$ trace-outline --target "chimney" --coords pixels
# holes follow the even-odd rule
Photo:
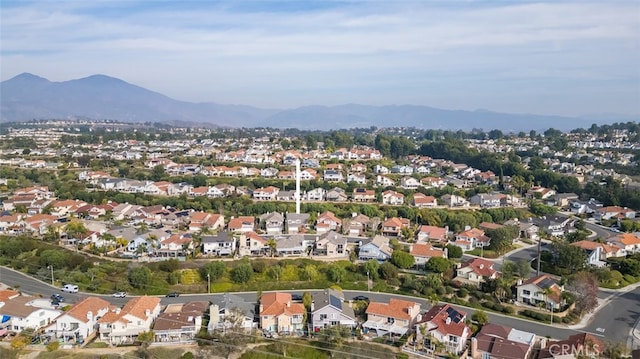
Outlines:
[[[451,318],[449,317],[447,317],[445,321],[445,322],[447,325],[451,324]]]
[[[472,359],[476,359],[480,358],[478,351],[477,344],[477,340],[474,336],[472,339],[471,337],[470,354]]]
[[[479,269],[483,269],[484,268],[484,264],[480,264],[479,267]]]
[[[93,315],[92,311],[88,311],[86,315],[88,321],[92,321],[93,319]]]
[[[291,303],[291,301],[287,301],[286,306],[289,307],[290,307]]]

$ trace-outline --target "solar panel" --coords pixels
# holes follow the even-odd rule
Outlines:
[[[459,312],[457,312],[454,308],[450,307],[449,306],[446,310],[447,313],[452,322],[457,323],[459,323],[462,317]]]
[[[329,299],[330,305],[334,306],[334,307],[339,309],[342,310],[342,304],[341,300],[338,297],[331,295],[330,294]]]
[[[550,288],[556,282],[551,278],[544,278],[544,279],[540,281],[539,286],[542,288]]]

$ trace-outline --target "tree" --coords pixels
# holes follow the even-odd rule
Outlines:
[[[394,279],[398,277],[398,272],[397,267],[392,264],[389,262],[385,262],[380,265],[379,272],[381,277],[386,280]]]
[[[274,256],[276,252],[277,244],[276,240],[272,238],[271,238],[267,240],[267,243],[266,243],[269,248],[270,252],[270,254],[272,257]]]
[[[220,261],[212,261],[208,262],[200,268],[200,274],[201,278],[207,278],[207,275],[209,275],[209,279],[214,281],[222,277],[225,271],[226,267],[224,262]]]
[[[450,244],[446,246],[447,250],[448,257],[453,259],[457,259],[462,258],[463,254],[462,248],[458,246]]]
[[[311,264],[307,264],[302,270],[301,277],[303,280],[307,280],[311,281],[316,280],[319,274],[317,269],[315,265]]]
[[[525,259],[519,259],[516,263],[518,276],[521,278],[527,278],[531,271],[532,270],[530,262]]]
[[[281,266],[279,265],[271,265],[267,270],[267,275],[271,278],[277,280],[275,281],[279,281],[279,279],[282,274],[283,270]]]
[[[152,271],[147,267],[143,266],[139,266],[130,270],[128,277],[129,282],[132,287],[140,289],[145,288],[151,283],[152,275]]]
[[[415,262],[415,258],[409,253],[399,250],[394,250],[391,257],[391,263],[402,269],[407,269],[413,267]]]
[[[84,233],[88,232],[88,230],[85,226],[83,222],[79,221],[73,221],[66,225],[65,230],[69,238],[78,239],[82,239],[80,238]]]
[[[146,331],[138,333],[138,335],[137,339],[141,344],[141,345],[144,349],[148,348],[150,344],[154,342],[155,337],[155,333],[154,332],[150,330],[151,331]]]
[[[333,282],[338,283],[339,283],[343,280],[346,275],[347,274],[345,269],[341,266],[334,264],[330,264],[330,265],[327,271],[328,279]]]
[[[488,314],[485,312],[481,310],[477,310],[472,316],[472,320],[481,326],[485,325],[489,320]]]
[[[553,246],[556,253],[556,265],[560,267],[568,269],[570,272],[574,272],[580,269],[584,268],[586,261],[586,253],[582,248],[572,245],[568,243],[559,242],[555,242]]]
[[[231,271],[231,280],[237,283],[245,283],[251,280],[253,273],[253,269],[250,263],[242,263],[237,266]]]
[[[594,274],[584,271],[582,271],[577,273],[570,279],[568,289],[576,295],[575,309],[579,314],[591,313],[598,305],[597,297],[598,291],[598,281]]]
[[[372,259],[364,263],[363,268],[363,269],[368,275],[371,280],[375,280],[378,279],[379,275],[378,271],[380,267],[380,265],[378,261],[374,259]]]
[[[313,301],[313,298],[310,292],[305,291],[302,296],[302,302],[308,312],[309,310],[310,312]]]
[[[425,266],[426,269],[433,272],[442,274],[446,272],[451,268],[451,264],[449,260],[445,258],[439,257],[431,257],[428,261]]]

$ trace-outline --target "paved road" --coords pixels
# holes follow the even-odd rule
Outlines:
[[[627,343],[629,347],[640,348],[640,341],[632,339],[631,332],[632,328],[640,321],[640,287],[638,287],[630,292],[614,294],[606,306],[601,307],[599,311],[594,314],[590,322],[584,330],[590,332],[597,332],[596,328],[603,328],[605,338],[610,341]]]

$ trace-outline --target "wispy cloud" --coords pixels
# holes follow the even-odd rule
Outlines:
[[[25,70],[58,80],[98,73],[107,73],[181,99],[286,106],[314,103],[366,102],[401,103],[420,101],[431,106],[445,105],[461,108],[484,107],[499,110],[547,112],[536,103],[516,108],[502,102],[503,95],[515,96],[508,83],[528,80],[548,84],[547,92],[586,98],[584,84],[612,89],[620,78],[640,82],[640,5],[635,2],[555,2],[551,3],[431,2],[408,1],[394,2],[206,2],[202,1],[182,2],[117,1],[113,2],[2,2],[0,42],[3,80]],[[639,105],[618,101],[604,94],[601,100],[584,100],[592,106],[607,106],[609,111],[640,112]],[[562,106],[562,101],[552,99],[546,104],[549,111],[567,114],[590,110]],[[426,93],[420,100],[415,93],[418,89]],[[627,97],[640,96],[638,87]],[[473,94],[484,90],[482,97]]]

